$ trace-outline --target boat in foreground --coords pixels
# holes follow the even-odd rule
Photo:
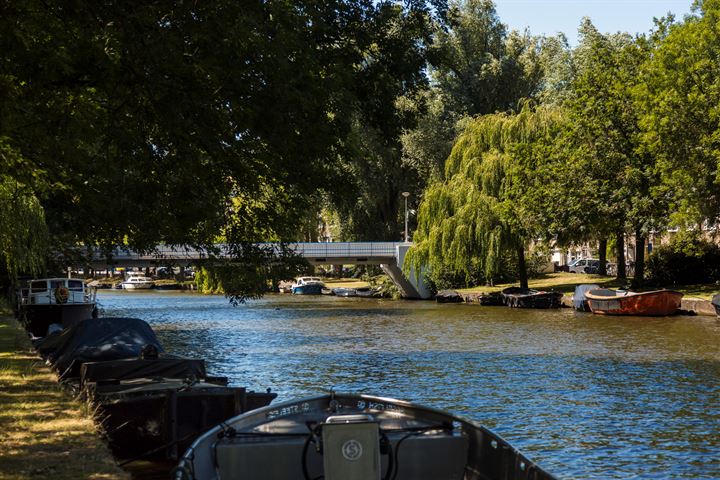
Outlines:
[[[594,314],[615,315],[644,316],[665,316],[675,314],[680,307],[683,294],[679,292],[670,290],[661,290],[646,292],[635,292],[622,290],[602,289],[595,289],[584,293],[591,310]]]
[[[96,289],[92,287],[87,287],[82,279],[64,278],[31,279],[26,287],[20,288],[17,293],[17,318],[30,334],[35,337],[43,337],[47,335],[49,327],[54,324],[64,328],[70,327],[86,319],[97,317],[96,298]]]
[[[354,394],[337,394],[333,393],[279,404],[249,412],[224,422],[197,439],[185,453],[172,475],[173,480],[220,480],[235,479],[274,480],[323,478],[327,480],[382,479],[419,480],[441,479],[486,480],[551,480],[555,478],[489,430],[475,423],[438,410],[393,399]]]

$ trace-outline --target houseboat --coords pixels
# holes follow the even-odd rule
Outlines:
[[[30,279],[25,287],[20,288],[17,293],[17,302],[16,311],[18,319],[33,337],[43,337],[47,335],[49,327],[54,324],[65,329],[86,319],[97,317],[96,296],[96,289],[85,285],[83,279],[63,278]]]

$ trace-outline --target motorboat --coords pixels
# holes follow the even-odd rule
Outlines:
[[[319,277],[298,277],[292,285],[291,288],[293,294],[300,295],[322,295],[322,289],[326,287]]]
[[[717,316],[720,317],[720,294],[714,295],[711,302],[715,309]]]
[[[150,278],[146,276],[141,272],[129,272],[125,280],[121,284],[122,288],[130,290],[141,289],[151,289],[155,286],[155,282]]]
[[[559,308],[562,306],[562,300],[563,296],[562,292],[548,291],[540,291],[533,289],[514,287],[510,287],[501,291],[506,305],[515,308],[536,308],[540,309]]]
[[[585,295],[591,310],[594,314],[615,315],[650,316],[665,316],[674,314],[680,309],[683,293],[671,290],[661,290],[645,292],[635,292],[624,290],[600,289],[589,290]]]
[[[587,298],[585,296],[586,293],[592,290],[600,289],[600,286],[595,284],[582,284],[577,286],[572,297],[573,307],[575,310],[585,312],[591,312],[588,302]]]
[[[494,433],[477,423],[434,409],[399,400],[364,395],[331,393],[269,406],[230,419],[210,430],[196,440],[184,454],[171,477],[175,480],[223,480],[248,479],[259,480],[323,478],[327,480],[381,479],[415,480],[448,479],[481,480],[551,480],[555,478]]]
[[[17,302],[16,309],[17,317],[20,322],[33,337],[42,337],[46,336],[51,325],[57,325],[58,329],[67,328],[87,319],[97,317],[96,294],[96,289],[86,285],[82,279],[66,278],[45,278],[29,280],[25,287],[20,288],[17,292]]]

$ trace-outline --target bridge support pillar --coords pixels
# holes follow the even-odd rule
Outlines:
[[[396,263],[392,264],[381,264],[381,268],[391,279],[400,290],[404,298],[415,299],[428,299],[432,297],[430,292],[425,285],[422,271],[418,276],[415,272],[414,269],[410,271],[409,279],[405,275],[402,269],[406,253],[412,245],[411,243],[396,245]]]

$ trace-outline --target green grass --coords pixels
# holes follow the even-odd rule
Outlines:
[[[597,284],[604,287],[611,288],[618,288],[627,282],[619,282],[617,278],[597,275],[559,272],[553,273],[545,274],[537,278],[531,279],[529,283],[530,288],[541,290],[551,290],[560,291],[564,293],[571,294],[575,289],[577,285],[584,284]],[[681,292],[688,297],[694,297],[709,300],[712,296],[720,291],[720,285],[712,284],[707,285],[698,285],[666,287]],[[481,286],[457,290],[461,293],[492,292],[498,291],[511,286],[517,286],[517,283],[492,286]]]
[[[59,387],[55,375],[47,368],[31,348],[27,337],[13,318],[3,315],[0,319],[0,446],[0,480],[16,480],[52,478],[57,480],[84,479],[101,480],[128,479],[129,475],[117,467],[109,451],[98,435],[86,405],[75,400]]]

